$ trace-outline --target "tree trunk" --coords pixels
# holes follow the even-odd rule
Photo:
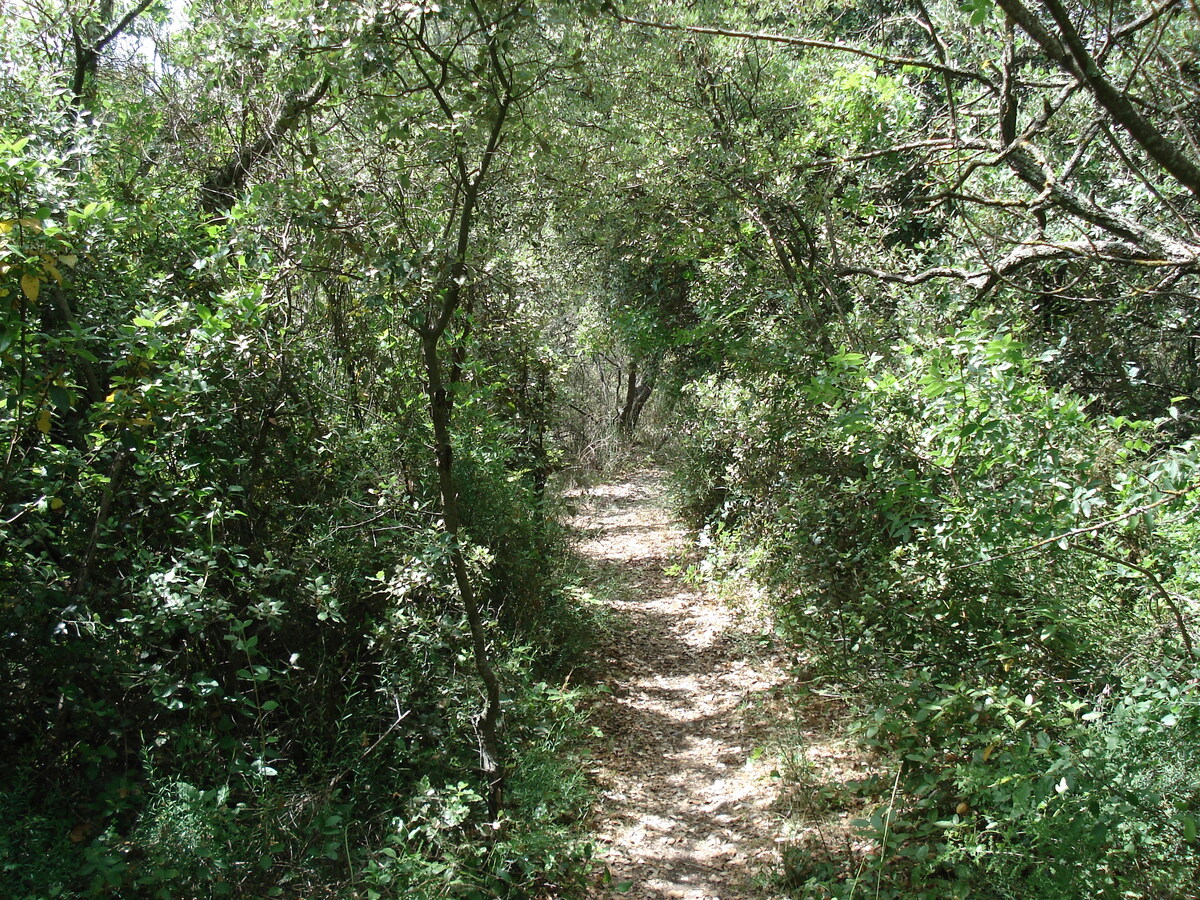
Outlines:
[[[619,427],[624,434],[631,435],[635,424],[634,409],[638,392],[638,364],[635,360],[630,362],[623,406],[618,418]]]
[[[631,434],[635,431],[640,420],[640,416],[652,393],[655,383],[653,378],[643,381],[640,385],[636,394],[633,399],[633,403],[629,411],[629,431]]]
[[[451,567],[469,624],[476,670],[484,689],[484,706],[473,719],[477,734],[481,772],[487,783],[487,800],[490,817],[497,822],[503,808],[505,775],[500,733],[500,683],[487,648],[483,608],[471,582],[461,542],[459,495],[454,471],[451,423],[453,402],[445,382],[439,345],[463,297],[463,289],[468,280],[467,260],[477,204],[491,164],[498,151],[510,107],[514,101],[513,84],[500,59],[496,35],[488,31],[487,56],[494,77],[502,89],[490,125],[487,142],[474,170],[461,150],[457,155],[458,199],[453,217],[447,222],[446,235],[455,234],[455,242],[424,315],[414,329],[420,338],[429,404],[444,529],[450,541]],[[442,95],[442,84],[423,71],[427,86],[451,119],[451,107]],[[451,359],[452,373],[461,370],[462,356]],[[308,96],[319,99],[327,87],[327,83]],[[471,5],[483,24],[478,8]]]
[[[636,428],[642,411],[652,393],[655,381],[653,376],[644,380],[639,380],[639,369],[637,361],[632,361],[629,366],[628,379],[625,392],[625,398],[622,409],[618,417],[618,424],[622,432],[627,436],[631,436]]]
[[[450,540],[452,570],[468,620],[476,669],[485,691],[484,707],[474,719],[478,740],[481,771],[488,785],[488,810],[493,820],[498,818],[502,809],[505,775],[499,735],[500,711],[500,686],[487,649],[481,604],[471,582],[460,539],[460,520],[457,485],[453,465],[453,449],[450,432],[452,400],[444,383],[439,348],[440,332],[425,331],[421,336],[422,351],[435,445],[435,464],[438,477],[444,528]]]

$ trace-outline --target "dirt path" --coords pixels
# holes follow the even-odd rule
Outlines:
[[[605,737],[596,750],[597,808],[596,834],[611,880],[596,886],[593,897],[624,897],[638,900],[673,898],[736,900],[761,896],[752,880],[775,866],[779,816],[772,811],[776,790],[769,756],[758,749],[768,742],[768,702],[779,687],[781,667],[752,646],[733,613],[718,598],[665,572],[683,552],[683,532],[664,506],[661,476],[651,472],[577,494],[576,527],[583,533],[581,551],[593,560],[600,580],[614,585],[614,627],[600,639],[595,667],[612,693],[599,702],[594,716]]]

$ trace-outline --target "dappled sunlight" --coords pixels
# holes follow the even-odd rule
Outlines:
[[[619,585],[609,604],[620,623],[598,641],[596,665],[610,691],[592,712],[605,737],[597,752],[594,774],[599,788],[596,830],[611,879],[595,887],[595,897],[662,898],[730,898],[755,896],[753,877],[778,864],[779,828],[775,763],[758,748],[768,741],[771,723],[762,720],[761,701],[781,689],[783,668],[774,657],[753,658],[738,639],[744,627],[735,613],[710,593],[667,573],[683,556],[685,534],[663,505],[661,477],[643,472],[625,482],[576,492],[578,549],[593,562],[598,576]]]

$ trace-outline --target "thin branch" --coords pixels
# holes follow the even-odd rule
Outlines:
[[[1087,49],[1060,0],[1043,0],[1057,27],[1058,35],[1052,34],[1035,14],[1023,5],[1020,0],[996,0],[997,4],[1020,25],[1054,62],[1077,78],[1090,92],[1098,104],[1164,169],[1196,196],[1200,197],[1200,167],[1137,110],[1129,95],[1112,84]]]
[[[851,45],[828,41],[802,38],[765,32],[749,32],[717,27],[688,25],[651,21],[618,14],[615,18],[622,23],[664,30],[769,42],[814,49],[823,49],[855,55],[896,67],[911,66],[982,84],[995,91],[996,87],[992,80],[980,73],[916,58],[885,55]]]
[[[1123,522],[1159,508],[1192,492],[1200,489],[1200,479],[1181,490],[1165,492],[1165,496],[1155,502],[1138,507],[1110,519],[1091,525],[1074,529],[1004,553],[952,567],[951,571],[966,569],[989,564],[1033,552],[1053,544],[1068,543],[1081,536],[1093,534],[1111,526]]]
[[[916,5],[920,15],[918,21],[922,28],[926,31],[933,43],[939,63],[944,66],[949,66],[949,60],[947,48],[936,28],[923,0],[916,0]],[[957,141],[959,134],[958,111],[951,80],[948,74],[942,72],[950,129],[950,136]]]
[[[326,75],[319,83],[306,93],[289,98],[279,115],[272,121],[265,134],[256,141],[235,151],[224,165],[212,171],[200,188],[200,206],[218,221],[233,207],[253,168],[258,162],[275,151],[286,136],[300,124],[302,117],[316,107],[326,95],[331,83],[330,75]]]
[[[893,283],[911,286],[922,284],[935,279],[944,278],[953,278],[965,281],[970,281],[976,278],[986,276],[988,272],[972,272],[962,269],[947,267],[935,267],[919,273],[906,275],[867,267],[845,267],[835,272],[839,276],[862,275],[869,276],[888,283]]]
[[[401,711],[399,697],[393,697],[397,713],[397,718],[374,742],[361,753],[359,760],[360,764],[411,714],[411,710]],[[333,789],[355,769],[353,765],[336,774],[329,784],[328,790]]]
[[[1181,0],[1166,0],[1159,6],[1153,8],[1137,19],[1111,32],[1106,48],[1098,54],[1098,58],[1102,63],[1107,55],[1108,49],[1122,39],[1157,21],[1162,16],[1179,8]]]
[[[1188,232],[1195,236],[1195,232],[1191,222],[1185,217],[1171,200],[1164,196],[1126,152],[1111,130],[1102,122],[1099,127],[1113,150],[1124,166],[1130,170],[1157,202],[1170,211],[1180,225]]]
[[[1174,617],[1187,653],[1188,657],[1194,661],[1196,657],[1191,636],[1187,628],[1183,614],[1172,593],[1166,590],[1159,579],[1149,569],[1112,554],[1093,548],[1081,545],[1072,545],[1074,549],[1109,561],[1128,568],[1141,574],[1148,580],[1155,591],[1166,603],[1171,610]]]
[[[956,144],[952,139],[940,138],[936,139],[921,140],[904,143],[877,150],[864,152],[847,156],[831,157],[813,163],[797,165],[797,170],[829,168],[843,163],[868,161],[885,156],[900,153],[904,153],[919,149],[938,149],[949,150],[955,148]]]
[[[935,267],[911,275],[864,267],[848,267],[837,270],[838,276],[865,275],[885,282],[913,286],[922,284],[935,279],[950,278],[962,281],[984,293],[989,292],[1002,280],[1018,270],[1034,263],[1055,259],[1094,259],[1153,268],[1174,268],[1180,271],[1200,271],[1200,247],[1191,256],[1169,259],[1159,257],[1137,245],[1122,241],[1106,241],[1084,240],[1057,243],[1038,240],[1020,243],[1002,259],[982,270],[974,271],[950,267]]]
[[[1058,180],[1065,181],[1071,177],[1076,169],[1083,161],[1092,142],[1101,129],[1101,123],[1093,122],[1079,139],[1078,144],[1070,159],[1066,163]]]
[[[1045,172],[1027,142],[1022,142],[1023,146],[1010,148],[1004,158],[1013,172],[1027,184],[1042,193],[1049,187],[1047,201],[1076,217],[1097,226],[1114,235],[1139,246],[1165,259],[1182,258],[1195,259],[1196,248],[1172,237],[1155,232],[1135,220],[1106,209],[1058,183],[1047,184]]]
[[[115,494],[120,488],[122,474],[130,452],[123,444],[116,452],[102,493],[80,569],[69,590],[69,596],[77,596],[89,586],[102,530],[108,520]]]
[[[93,52],[99,53],[113,40],[124,32],[134,20],[146,10],[156,0],[142,0],[131,10],[102,37],[93,46]]]

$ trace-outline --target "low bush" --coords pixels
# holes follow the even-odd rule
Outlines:
[[[1089,415],[1087,399],[1047,386],[1022,342],[992,314],[976,313],[951,338],[923,334],[875,356],[840,352],[810,378],[713,379],[694,390],[698,414],[682,469],[695,490],[683,500],[707,547],[709,572],[748,574],[768,586],[778,626],[818,677],[849,687],[861,712],[861,739],[890,766],[890,776],[865,789],[883,805],[859,825],[879,855],[835,888],[797,868],[795,881],[849,895],[869,884],[881,896],[1184,896],[1195,886],[1193,788],[1182,773],[1200,757],[1200,739],[1192,730],[1195,675],[1187,629],[1196,569],[1186,504],[1196,499],[1197,459],[1188,444],[1172,449],[1155,445],[1156,424]]]

